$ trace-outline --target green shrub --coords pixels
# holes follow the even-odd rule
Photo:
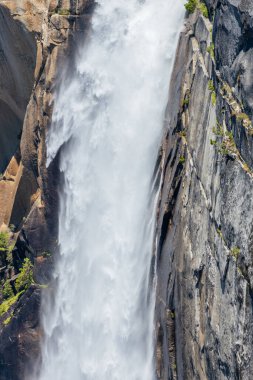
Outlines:
[[[218,151],[222,156],[227,156],[229,154],[229,150],[224,140],[220,145]]]
[[[208,83],[208,87],[209,91],[214,92],[215,90],[215,89],[214,85],[213,80],[209,80]]]
[[[214,146],[218,145],[217,144],[217,141],[212,139],[210,139],[210,144]]]
[[[1,258],[0,256],[1,264],[4,265],[12,264],[12,252],[14,248],[15,244],[11,241],[9,232],[0,232],[0,254],[2,253]]]
[[[204,17],[208,18],[209,14],[208,16],[208,9],[206,5],[202,2],[200,2],[198,7],[201,12],[202,13]]]
[[[10,298],[14,296],[13,289],[10,283],[10,281],[6,281],[3,287],[3,291],[2,293],[4,298],[6,299]]]
[[[236,115],[236,119],[240,121],[243,120],[249,120],[249,116],[245,113],[241,112],[237,114]]]
[[[185,162],[185,157],[184,156],[180,156],[179,161],[180,164],[184,164]]]
[[[232,131],[226,131],[225,135],[230,141],[234,143],[234,139]]]
[[[215,88],[214,84],[212,80],[209,80],[208,83],[208,88],[211,93],[211,97],[212,105],[215,106],[216,102],[216,97]]]
[[[237,260],[240,253],[240,248],[235,246],[236,247],[232,247],[230,252],[233,257]]]
[[[187,3],[184,4],[185,8],[189,13],[193,13],[195,10],[197,6],[197,0],[188,0]]]
[[[15,287],[17,291],[18,292],[28,289],[31,284],[33,281],[33,266],[31,262],[27,257],[24,261],[23,265],[18,276],[18,277],[15,282]]]
[[[212,131],[216,136],[223,137],[225,134],[223,130],[222,124],[221,126],[217,121],[217,127],[213,127]]]
[[[9,242],[9,233],[7,232],[0,232],[0,252],[5,252],[5,254],[8,250]]]
[[[199,0],[188,0],[187,3],[184,4],[185,8],[189,13],[193,13],[194,12],[197,7],[203,15],[204,17],[208,18],[208,9],[205,4],[205,3]]]
[[[10,315],[10,316],[3,321],[3,323],[5,326],[9,324],[10,323],[13,316],[13,314]]]
[[[186,96],[183,101],[183,106],[188,106],[189,105],[189,101],[190,101],[189,97]]]
[[[211,94],[211,101],[213,106],[217,105],[216,104],[216,94],[217,93],[213,92]]]
[[[232,131],[224,131],[222,125],[220,125],[217,121],[217,127],[214,127],[212,131],[220,139],[216,140],[210,140],[211,145],[214,145],[219,153],[224,156],[229,155],[233,157],[237,156],[238,154]]]
[[[179,132],[178,135],[181,137],[186,137],[186,130],[183,130]]]
[[[170,311],[170,315],[172,319],[175,319],[175,311],[173,312],[174,311]]]
[[[15,245],[10,245],[12,246],[9,246],[8,252],[6,257],[7,263],[8,265],[12,265],[13,263],[13,258],[12,253],[14,246]]]
[[[8,312],[8,311],[13,304],[17,301],[23,292],[21,292],[19,293],[5,301],[0,305],[0,316],[1,316],[7,312]]]

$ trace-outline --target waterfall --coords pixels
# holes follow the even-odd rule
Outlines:
[[[61,146],[60,169],[64,177],[64,185],[60,194],[59,235],[60,257],[54,275],[58,283],[53,303],[43,303],[42,319],[45,337],[42,349],[42,364],[40,380],[151,380],[155,379],[154,360],[154,292],[150,282],[150,271],[153,249],[156,197],[152,192],[152,177],[162,135],[164,114],[167,98],[169,79],[179,33],[184,13],[182,0],[98,0],[92,19],[90,33],[76,59],[76,68],[70,81],[63,82],[56,97],[52,124],[47,141],[48,163],[52,160]]]

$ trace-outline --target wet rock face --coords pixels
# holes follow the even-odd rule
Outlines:
[[[180,37],[175,65],[171,81],[170,98],[167,109],[167,125],[162,147],[163,155],[161,160],[162,186],[158,208],[158,255],[157,272],[158,278],[156,311],[157,331],[157,379],[251,379],[253,370],[252,352],[253,330],[252,256],[253,204],[252,119],[250,98],[245,91],[253,86],[251,75],[251,48],[245,35],[250,28],[251,23],[252,3],[245,1],[210,1],[206,1],[210,14],[214,13],[214,22],[210,21],[197,11],[186,19],[185,28]],[[235,82],[237,66],[242,64],[247,68],[242,75],[240,88]]]

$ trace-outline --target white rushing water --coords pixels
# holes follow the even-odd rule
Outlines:
[[[76,70],[67,85],[63,83],[56,98],[52,125],[48,138],[48,163],[53,158],[61,146],[65,144],[61,154],[60,167],[65,179],[61,197],[59,229],[60,258],[55,275],[58,284],[54,304],[45,305],[42,318],[45,331],[45,340],[42,351],[42,370],[39,380],[154,380],[153,337],[154,294],[150,281],[150,269],[153,250],[153,240],[155,197],[152,193],[152,176],[162,134],[164,113],[167,99],[170,72],[184,12],[182,0],[99,0],[93,16],[90,34],[76,60]]]

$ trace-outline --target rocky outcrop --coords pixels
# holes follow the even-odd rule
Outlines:
[[[252,352],[253,330],[252,299],[252,240],[253,223],[252,110],[252,37],[253,7],[251,1],[230,0],[214,1],[208,0],[209,19],[197,9],[187,17],[180,39],[170,89],[170,97],[166,114],[166,128],[163,143],[160,167],[162,179],[157,230],[158,240],[157,272],[158,278],[156,312],[157,338],[156,354],[157,358],[157,378],[162,379],[238,379],[247,380],[251,378],[253,369]]]
[[[2,154],[0,182],[0,247],[1,259],[0,278],[2,286],[0,293],[0,380],[24,380],[30,364],[39,359],[39,346],[42,333],[40,328],[39,313],[41,289],[47,286],[53,266],[53,256],[57,248],[57,215],[58,199],[57,192],[59,181],[57,158],[46,168],[46,134],[50,125],[53,106],[53,94],[57,89],[59,80],[57,71],[58,67],[71,71],[71,64],[76,46],[84,36],[93,7],[93,1],[56,0],[16,1],[0,1],[0,149]],[[33,280],[30,279],[30,272],[25,267],[33,265]]]

